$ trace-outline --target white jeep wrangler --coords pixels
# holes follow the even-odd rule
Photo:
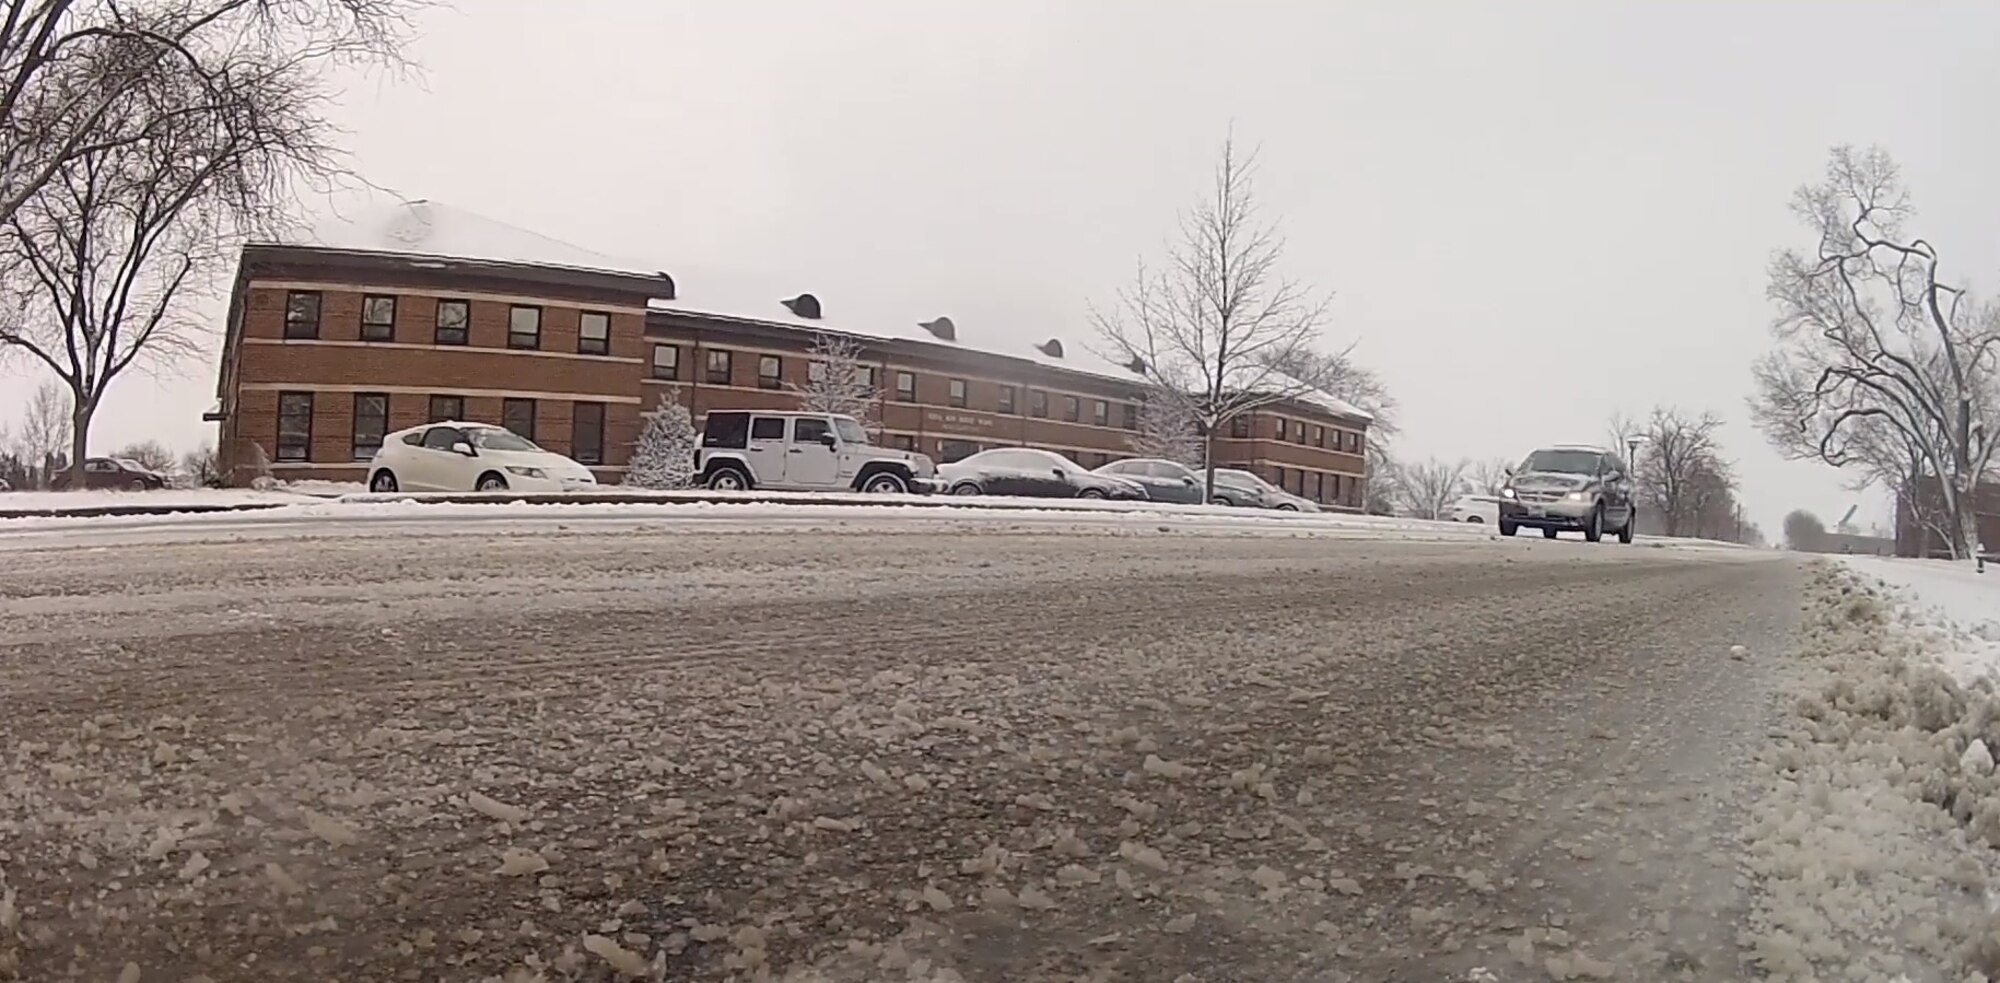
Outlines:
[[[814,491],[849,490],[873,493],[928,493],[934,490],[935,464],[924,454],[875,446],[857,420],[846,415],[804,412],[719,410],[708,412],[694,462],[700,484],[714,490],[772,489]]]

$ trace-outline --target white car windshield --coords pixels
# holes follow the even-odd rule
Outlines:
[[[865,445],[870,443],[869,437],[865,430],[853,419],[841,417],[836,417],[833,422],[839,438],[845,443]]]
[[[1543,449],[1531,453],[1518,469],[1522,472],[1534,472],[1591,475],[1597,474],[1600,456],[1597,451],[1569,449]]]
[[[508,430],[488,428],[478,428],[469,430],[470,439],[477,448],[497,451],[530,452],[543,450],[531,442]]]

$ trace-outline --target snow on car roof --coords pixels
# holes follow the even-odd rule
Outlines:
[[[1130,368],[1096,350],[1096,340],[1080,322],[1070,328],[1029,337],[970,324],[953,324],[953,339],[942,339],[920,325],[949,315],[953,300],[948,288],[897,281],[892,294],[881,290],[828,291],[809,277],[790,274],[748,275],[691,264],[650,262],[598,252],[440,201],[366,193],[348,196],[312,229],[272,244],[582,270],[671,279],[675,296],[651,300],[648,309],[767,324],[876,340],[889,340],[958,349],[1025,360],[1051,369],[1128,382],[1140,380]],[[1373,417],[1352,404],[1281,374],[1253,371],[1270,387],[1299,391],[1294,399],[1338,415],[1369,421]],[[827,317],[816,319],[797,317],[782,301],[810,292],[823,303]],[[1044,349],[1051,340],[1060,344],[1060,356]]]

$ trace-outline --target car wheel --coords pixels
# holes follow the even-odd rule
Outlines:
[[[1516,524],[1503,521],[1498,524],[1498,528],[1501,535],[1505,537],[1512,537],[1517,533],[1518,527]]]
[[[709,474],[706,484],[709,489],[719,491],[740,491],[748,489],[749,483],[747,476],[740,468],[732,466],[723,466],[715,469]]]
[[[1587,542],[1596,543],[1601,541],[1603,534],[1603,507],[1599,505],[1593,509],[1584,531],[1584,536]]]
[[[1297,507],[1289,503],[1282,503],[1274,507],[1280,511],[1289,511],[1294,512],[1298,511]]]
[[[951,494],[955,496],[977,496],[983,494],[983,490],[976,484],[972,482],[962,482],[952,487]]]
[[[1227,498],[1222,496],[1215,496],[1210,499],[1210,504],[1221,506],[1232,506],[1235,504]]]
[[[398,491],[399,487],[397,479],[391,471],[385,469],[376,472],[372,477],[369,484],[369,491],[376,493],[393,493]]]
[[[142,479],[133,479],[127,486],[127,491],[138,492],[143,492],[148,490],[148,484]]]
[[[489,472],[482,475],[477,481],[475,490],[479,492],[487,492],[504,491],[508,489],[508,485],[504,477],[494,472]]]
[[[1558,537],[1559,531],[1554,528],[1543,528],[1542,531],[1546,539],[1555,539]]]
[[[1476,515],[1471,515],[1464,521],[1470,524],[1483,524],[1484,522],[1483,517]]]
[[[908,485],[900,476],[893,472],[885,471],[870,476],[863,485],[863,492],[873,494],[898,494],[907,493]]]
[[[1080,491],[1077,497],[1085,499],[1103,499],[1106,497],[1104,492],[1094,488],[1088,488]]]
[[[1634,537],[1636,522],[1636,508],[1629,512],[1627,521],[1620,529],[1618,533],[1618,539],[1621,544],[1632,544]]]

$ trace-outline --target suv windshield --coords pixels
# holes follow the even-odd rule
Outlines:
[[[505,429],[477,428],[469,430],[469,435],[476,448],[499,451],[540,451],[539,447],[514,433]]]
[[[1598,472],[1601,454],[1597,451],[1544,449],[1533,452],[1524,461],[1519,470],[1523,472],[1539,472],[1584,475],[1594,475]]]
[[[835,417],[833,420],[836,432],[841,440],[846,443],[866,445],[870,443],[869,437],[865,430],[853,419],[845,417]]]

